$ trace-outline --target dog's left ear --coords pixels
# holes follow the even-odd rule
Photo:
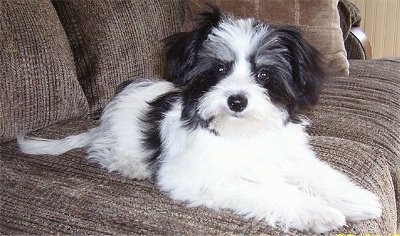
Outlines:
[[[165,56],[165,58],[169,72],[168,79],[176,85],[178,86],[182,86],[192,79],[193,75],[192,70],[197,61],[198,53],[213,27],[217,27],[223,16],[219,9],[208,4],[208,10],[197,15],[195,19],[197,23],[195,29],[189,32],[185,32],[177,33],[168,37],[163,40]]]
[[[291,108],[296,111],[297,109],[307,107],[314,105],[318,102],[319,95],[322,83],[326,77],[326,69],[323,57],[318,51],[303,38],[300,31],[296,27],[285,26],[277,29],[278,32],[282,41],[288,49],[290,58],[290,62],[292,70],[292,76],[295,93],[295,99],[294,104],[291,104]]]

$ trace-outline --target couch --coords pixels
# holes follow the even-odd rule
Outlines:
[[[128,179],[114,173],[109,173],[98,165],[86,161],[84,149],[77,149],[56,157],[44,155],[30,156],[19,152],[15,138],[20,133],[49,138],[59,138],[94,127],[105,104],[111,99],[116,88],[124,81],[141,77],[163,78],[166,69],[163,63],[160,39],[189,27],[188,20],[196,9],[196,3],[184,0],[95,1],[45,0],[0,0],[0,234],[165,234],[203,235],[208,234],[228,234],[303,235],[295,230],[283,231],[252,219],[246,219],[227,210],[215,211],[203,207],[189,208],[183,203],[171,200],[166,193],[160,192],[152,182]],[[294,9],[296,13],[277,16],[278,21],[285,17],[294,16],[299,24],[313,23],[315,27],[303,26],[304,31],[314,33],[321,22],[313,20],[313,13],[340,26],[340,41],[324,43],[322,50],[331,50],[340,57],[341,70],[333,70],[323,89],[318,105],[303,113],[313,122],[310,128],[311,144],[319,157],[380,197],[384,212],[380,219],[351,223],[326,235],[368,234],[389,235],[397,232],[400,182],[400,58],[391,58],[368,60],[369,54],[351,29],[359,24],[360,19],[358,11],[350,2],[337,0],[305,1],[314,4],[304,16],[298,10],[304,9],[302,1],[286,1],[294,4],[292,9],[289,3],[284,10],[275,6],[281,1],[271,0],[262,9],[258,5],[246,12],[242,9],[267,1],[234,1],[240,14],[257,13],[271,7],[268,16]],[[332,18],[316,6],[324,2],[323,10],[334,4]],[[319,43],[324,37],[307,36],[312,42]],[[338,63],[336,59],[329,67],[334,68]],[[217,0],[222,8],[224,1]],[[321,25],[321,29],[332,29]]]

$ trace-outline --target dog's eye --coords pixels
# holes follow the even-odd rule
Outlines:
[[[219,75],[223,75],[227,72],[227,68],[224,66],[226,65],[220,64],[218,65],[214,68],[214,72]]]
[[[269,79],[269,71],[265,69],[261,69],[256,76],[259,81],[265,81]]]

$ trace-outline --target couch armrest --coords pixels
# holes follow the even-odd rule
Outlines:
[[[360,27],[352,27],[350,30],[350,34],[356,38],[361,45],[364,52],[365,58],[366,59],[372,59],[372,48],[370,42],[367,37],[367,36],[364,32]]]

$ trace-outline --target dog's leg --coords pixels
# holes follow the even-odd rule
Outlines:
[[[193,185],[184,186],[180,185],[169,189],[172,198],[178,200],[188,202],[190,206],[205,206],[215,209],[232,209],[237,213],[247,217],[265,221],[272,226],[281,226],[285,229],[292,228],[303,231],[313,231],[319,233],[326,232],[345,225],[345,216],[338,210],[329,206],[323,201],[315,197],[311,197],[301,191],[295,186],[287,184],[283,178],[278,175],[270,174],[268,180],[255,181],[241,178],[218,184],[216,182],[200,189],[193,189]]]
[[[226,207],[233,209],[239,213],[248,217],[253,217],[259,220],[265,220],[271,225],[281,225],[287,228],[294,228],[301,231],[310,230],[319,233],[326,232],[345,225],[345,216],[338,210],[331,207],[316,197],[311,197],[301,191],[296,187],[288,184],[278,178],[274,178],[266,183],[260,183],[244,180],[236,182],[224,191],[224,195],[231,195],[232,200],[228,202]]]
[[[347,220],[352,221],[375,219],[380,217],[382,212],[381,205],[377,196],[373,193],[351,182],[349,178],[342,173],[332,168],[325,163],[317,159],[312,160],[308,160],[303,163],[298,163],[295,170],[292,169],[291,176],[289,181],[298,186],[307,194],[318,197],[327,202],[330,206],[338,209],[345,215]]]

